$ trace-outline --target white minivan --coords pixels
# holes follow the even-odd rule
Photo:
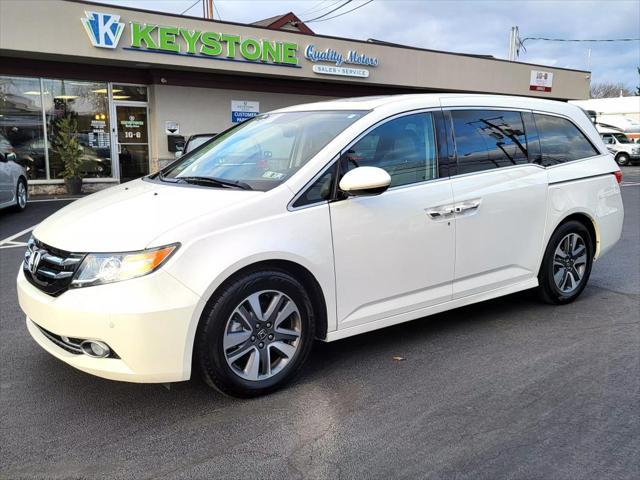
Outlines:
[[[559,305],[572,301],[584,290],[594,261],[611,249],[621,235],[623,216],[619,170],[588,117],[577,107],[561,102],[503,96],[451,94],[420,94],[338,100],[291,107],[260,115],[230,129],[155,174],[89,196],[58,211],[35,229],[17,279],[20,304],[27,316],[27,328],[37,343],[51,354],[74,367],[105,378],[135,382],[172,382],[190,379],[193,368],[200,371],[208,384],[227,394],[244,397],[259,395],[280,387],[302,368],[315,340],[332,341],[527,289],[537,288],[543,300]]]

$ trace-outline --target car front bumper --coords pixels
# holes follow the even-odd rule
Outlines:
[[[49,296],[28,282],[20,268],[17,280],[19,303],[25,313],[28,331],[37,343],[55,357],[82,371],[108,379],[144,383],[174,382],[189,379],[191,371],[191,351],[194,326],[193,318],[199,304],[199,297],[169,274],[161,270],[145,277],[111,284],[69,290],[57,297]],[[96,340],[106,343],[119,358],[95,358],[63,348],[44,333],[42,329],[57,336]]]

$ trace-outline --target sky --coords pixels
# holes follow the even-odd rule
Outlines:
[[[574,0],[374,0],[364,5],[368,0],[352,0],[350,4],[328,15],[327,18],[361,5],[357,10],[334,19],[307,23],[316,33],[364,40],[371,38],[423,48],[464,53],[492,55],[498,58],[508,58],[509,33],[512,26],[518,26],[521,38],[536,37],[571,39],[599,39],[640,38],[640,0],[604,0],[596,1]],[[583,43],[532,41],[525,41],[526,52],[521,52],[520,61],[551,66],[592,71],[592,82],[621,82],[634,92],[640,81],[637,70],[640,65],[640,41]],[[347,0],[213,0],[221,20],[245,23],[292,11],[304,21],[321,16]],[[202,16],[202,1],[190,0],[93,0],[104,3],[179,14],[195,3],[184,15]]]

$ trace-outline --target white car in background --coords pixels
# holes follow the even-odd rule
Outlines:
[[[613,154],[615,159],[618,164],[623,166],[635,162],[640,161],[640,146],[623,133],[615,132],[611,132],[609,133],[601,133],[602,139],[608,150]]]
[[[267,393],[283,385],[301,369],[315,340],[332,341],[535,287],[544,301],[561,306],[576,299],[586,286],[594,261],[610,250],[620,237],[623,219],[619,169],[588,117],[577,107],[561,102],[505,96],[426,94],[340,100],[297,106],[262,114],[232,128],[155,174],[100,192],[66,206],[36,227],[17,278],[18,294],[29,332],[40,346],[59,359],[83,371],[106,378],[135,382],[172,382],[190,379],[194,365],[210,385],[229,395],[247,397]]]
[[[2,137],[0,137],[0,209],[11,207],[15,210],[20,211],[26,209],[28,192],[27,185],[27,175],[25,169],[15,161],[17,156],[11,151],[9,142],[4,143]]]

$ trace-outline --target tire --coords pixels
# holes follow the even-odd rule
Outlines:
[[[312,348],[315,336],[315,316],[311,300],[301,283],[285,271],[273,269],[266,271],[255,271],[247,273],[227,284],[208,304],[201,319],[196,336],[195,345],[196,363],[206,383],[224,394],[242,398],[256,397],[277,390],[294,378],[305,362]]]
[[[20,178],[16,186],[16,200],[12,210],[20,212],[26,208],[28,195],[27,185],[26,181],[22,178]]]
[[[573,220],[560,225],[550,238],[542,263],[538,277],[539,283],[538,291],[542,300],[551,304],[566,304],[575,300],[584,289],[588,281],[592,268],[594,252],[594,241],[586,227],[580,222]],[[571,254],[566,256],[567,251]]]
[[[623,166],[629,165],[630,161],[630,156],[624,153],[623,153],[616,155],[615,159],[618,164],[618,165]]]

